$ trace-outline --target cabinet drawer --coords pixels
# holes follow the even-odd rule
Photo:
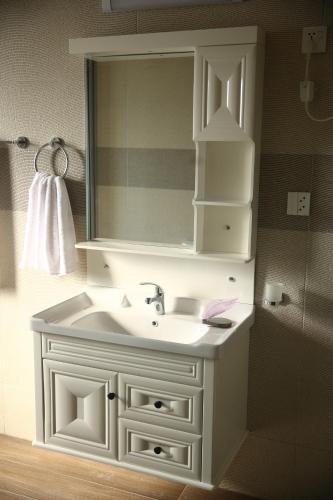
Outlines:
[[[184,355],[165,353],[158,351],[136,348],[87,340],[43,333],[42,336],[42,352],[43,358],[67,362],[109,370],[122,372],[187,384],[201,386],[203,377],[203,363],[202,359]]]
[[[200,388],[168,382],[156,380],[125,374],[120,374],[118,379],[119,381],[119,416],[184,431],[201,434],[202,404],[202,391]]]
[[[125,419],[120,418],[119,421],[119,460],[128,463],[192,479],[200,479],[201,473],[201,437],[199,436]]]

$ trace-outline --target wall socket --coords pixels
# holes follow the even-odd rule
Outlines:
[[[307,192],[288,192],[287,215],[310,216],[310,201],[311,193]]]
[[[327,26],[317,26],[315,27],[311,27],[303,28],[302,43],[302,53],[306,54],[309,53],[323,53],[326,51],[327,33]]]

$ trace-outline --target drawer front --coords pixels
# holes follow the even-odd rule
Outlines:
[[[140,466],[148,469],[152,469],[182,477],[200,480],[201,474],[201,437],[199,436],[147,424],[124,419],[119,419],[119,460],[123,462]]]
[[[169,427],[173,429],[200,434],[201,434],[202,410],[202,390],[196,387],[184,385],[125,374],[119,374],[119,416],[152,424]]]
[[[202,359],[176,354],[172,354],[156,351],[129,347],[55,335],[45,333],[42,336],[42,352],[43,358],[50,359],[115,371],[119,371],[127,373],[141,375],[144,377],[154,377],[163,380],[178,382],[184,384],[201,386],[203,377],[203,363]]]

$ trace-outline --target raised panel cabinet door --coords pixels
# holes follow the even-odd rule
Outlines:
[[[87,453],[115,458],[117,454],[117,376],[115,372],[49,360],[44,360],[43,364],[44,376],[45,422],[45,443],[51,444]]]
[[[197,48],[195,53],[194,88],[194,141],[241,141],[253,138],[254,132],[255,78],[255,65],[256,45],[252,44],[203,47]]]

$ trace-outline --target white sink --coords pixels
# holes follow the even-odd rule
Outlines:
[[[111,332],[138,337],[179,343],[190,344],[196,342],[208,332],[209,327],[203,324],[199,324],[194,320],[178,318],[170,314],[161,316],[144,315],[132,310],[123,309],[114,312],[98,311],[91,312],[76,320],[72,324],[73,327],[96,331]]]
[[[232,321],[232,326],[226,329],[222,329],[204,325],[201,320],[201,314],[208,301],[196,299],[165,296],[165,315],[157,315],[150,305],[145,304],[144,298],[150,296],[150,288],[127,290],[128,291],[104,287],[90,287],[82,293],[33,316],[31,322],[31,326],[34,331],[58,334],[100,341],[153,349],[163,350],[212,358],[218,356],[220,346],[236,331],[243,329],[248,330],[253,323],[254,309],[252,305],[235,303],[223,316]]]

